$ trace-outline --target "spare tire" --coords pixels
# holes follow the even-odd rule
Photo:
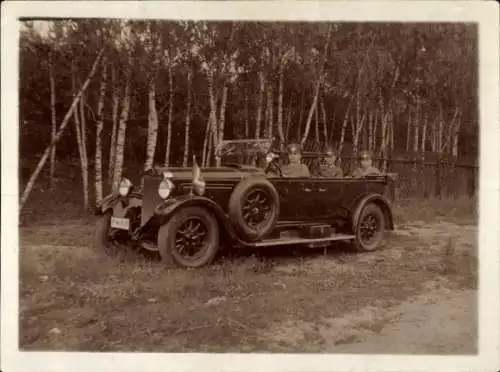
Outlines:
[[[240,238],[246,241],[255,241],[260,239],[271,231],[274,227],[278,219],[280,206],[279,196],[274,186],[266,178],[251,176],[243,180],[235,187],[229,201],[228,212],[231,221]]]

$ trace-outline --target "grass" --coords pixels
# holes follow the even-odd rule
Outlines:
[[[336,332],[335,328],[327,335],[318,326],[330,319],[351,319],[352,327],[382,329],[385,323],[364,321],[358,314],[366,309],[386,309],[405,301],[415,295],[429,291],[429,282],[450,290],[475,289],[477,272],[476,246],[459,237],[451,242],[444,238],[449,231],[444,224],[442,234],[419,235],[418,226],[404,234],[395,234],[388,238],[385,249],[371,254],[355,255],[338,246],[323,256],[321,251],[306,249],[292,251],[278,248],[266,251],[224,253],[209,267],[193,270],[169,269],[156,259],[140,255],[109,258],[91,249],[94,217],[84,216],[73,200],[80,192],[62,184],[56,192],[35,190],[21,217],[20,316],[20,347],[29,350],[204,352],[324,351],[331,346],[324,340]],[[473,201],[464,200],[454,203],[443,201],[404,201],[395,208],[396,223],[400,226],[411,225],[411,221],[419,220],[432,229],[434,221],[441,221],[450,204],[456,207],[446,218],[455,223],[470,223],[475,220]],[[299,340],[288,333],[301,324],[308,324]],[[354,342],[356,337],[348,334],[343,339],[339,332],[338,344]],[[348,318],[355,312],[359,318]]]

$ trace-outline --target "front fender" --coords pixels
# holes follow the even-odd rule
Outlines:
[[[133,192],[123,198],[121,195],[115,194],[111,194],[102,199],[100,203],[96,204],[95,213],[97,215],[103,214],[110,210],[115,208],[116,206],[120,204],[122,205],[122,209],[127,210],[133,207],[142,207],[142,195],[136,192]]]
[[[158,219],[161,225],[165,224],[179,209],[194,206],[200,206],[206,208],[216,217],[219,224],[228,235],[232,239],[240,243],[243,243],[238,237],[227,216],[223,209],[213,201],[205,197],[199,196],[186,195],[175,199],[168,200],[156,207],[154,213],[156,219]]]
[[[365,205],[369,203],[374,203],[378,205],[382,210],[384,214],[385,218],[386,225],[386,229],[390,230],[394,230],[394,225],[392,209],[392,205],[388,198],[380,194],[374,194],[370,193],[362,196],[355,202],[351,219],[352,227],[354,230],[357,225],[361,212]]]

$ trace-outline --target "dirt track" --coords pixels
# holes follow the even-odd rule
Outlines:
[[[22,233],[21,288],[21,344],[30,349],[113,350],[249,352],[256,351],[286,352],[475,354],[477,345],[477,310],[474,284],[476,247],[476,226],[442,222],[433,223],[416,221],[397,229],[387,241],[387,249],[363,255],[330,254],[257,260],[243,257],[225,260],[202,270],[164,272],[161,263],[130,262],[118,264],[108,259],[102,260],[87,247],[72,247],[73,234],[59,236],[58,245],[42,244],[60,232],[61,226],[27,229]],[[61,231],[76,231],[76,226],[72,229],[66,228]],[[76,315],[68,318],[68,312]]]

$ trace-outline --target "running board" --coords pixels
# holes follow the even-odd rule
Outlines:
[[[355,239],[355,235],[335,234],[329,237],[317,238],[302,238],[298,237],[290,238],[281,238],[267,239],[260,241],[256,242],[246,243],[246,245],[254,247],[263,247],[270,246],[287,245],[306,244],[325,243],[334,241],[345,240],[350,240]]]

